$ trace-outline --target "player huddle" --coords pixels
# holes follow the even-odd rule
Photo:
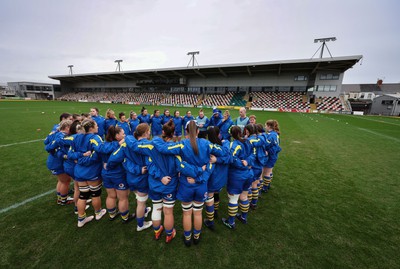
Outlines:
[[[173,211],[176,199],[181,202],[183,213],[183,241],[186,246],[199,243],[202,224],[214,231],[219,205],[219,193],[224,186],[228,194],[228,216],[222,219],[223,224],[232,230],[236,227],[235,219],[246,224],[249,208],[256,209],[258,199],[262,191],[268,192],[273,174],[272,171],[281,150],[279,143],[279,126],[276,120],[268,120],[264,126],[256,123],[256,116],[247,117],[245,107],[239,110],[240,117],[233,121],[228,110],[223,113],[215,108],[211,119],[207,118],[201,110],[195,119],[189,110],[183,118],[178,111],[171,116],[167,108],[161,116],[158,109],[150,116],[144,107],[139,115],[132,111],[128,120],[122,111],[117,120],[113,111],[107,109],[106,118],[100,117],[97,108],[91,108],[90,115],[80,115],[65,113],[60,116],[60,123],[55,126],[45,141],[45,148],[48,153],[47,167],[57,178],[57,204],[65,205],[73,201],[78,219],[78,228],[95,219],[99,220],[108,212],[109,220],[114,220],[119,216],[125,224],[136,218],[138,232],[153,226],[155,239],[159,240],[165,231],[167,244],[176,236]],[[129,195],[132,191],[136,197],[136,213],[129,213]],[[103,185],[107,191],[106,208],[102,208],[101,195]],[[86,216],[86,210],[90,200],[95,212],[95,216]],[[74,181],[74,196],[71,200],[68,195],[71,177]],[[152,202],[152,208],[145,206],[149,197]],[[203,222],[202,210],[205,204],[206,217]],[[151,210],[151,221],[145,221],[147,215]],[[181,140],[183,133],[185,138]]]

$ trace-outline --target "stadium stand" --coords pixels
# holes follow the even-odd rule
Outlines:
[[[245,106],[247,101],[243,98],[245,95],[245,93],[236,93],[232,98],[230,101],[229,105],[234,106]]]
[[[299,110],[310,109],[310,105],[309,102],[304,102],[302,93],[296,92],[282,92],[278,93],[270,92],[254,92],[252,94],[253,98],[252,107],[258,108],[287,109],[297,109]]]
[[[227,93],[223,95],[219,94],[208,94],[204,99],[202,102],[202,105],[209,106],[228,106],[234,94],[235,93],[229,92],[227,92]]]
[[[341,111],[343,110],[343,106],[341,100],[337,97],[323,97],[319,99],[318,99],[316,103],[317,105],[317,110],[321,110],[326,111],[326,110],[335,111]]]
[[[189,105],[193,105],[191,106],[197,105],[198,101],[199,95],[195,94],[170,94],[160,103],[167,104],[172,104]]]

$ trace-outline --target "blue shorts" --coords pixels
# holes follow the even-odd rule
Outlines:
[[[174,136],[178,136],[176,137],[181,136],[182,136],[182,131],[178,132],[180,131],[175,131],[174,134]]]
[[[175,201],[176,199],[176,191],[175,191],[171,193],[163,193],[157,192],[150,190],[149,191],[149,196],[151,200],[158,200]]]
[[[68,174],[71,178],[75,179],[74,172],[74,167],[71,168],[67,167],[64,166],[64,170],[66,174]]]
[[[108,189],[124,190],[128,190],[129,188],[129,186],[125,178],[115,178],[103,177],[103,186]]]
[[[228,179],[227,188],[227,192],[230,194],[240,194],[244,191],[247,191],[251,185],[253,181],[253,177],[250,177],[250,178],[243,180],[231,179],[233,180]]]
[[[52,175],[56,175],[65,174],[65,172],[63,168],[59,168],[61,169],[50,170],[52,174]]]
[[[178,188],[177,197],[181,202],[193,202],[191,201],[204,202],[208,197],[207,186],[206,182],[202,182],[204,183],[195,183],[189,186],[188,184],[179,184]]]
[[[128,174],[127,182],[131,191],[137,191],[143,193],[147,193],[149,192],[148,177],[146,176],[140,176],[130,175]]]
[[[152,136],[154,137],[157,136],[161,136],[162,135],[162,131],[156,131],[152,132]]]
[[[265,167],[269,168],[273,168],[278,158],[269,158],[265,166]]]
[[[254,168],[252,169],[254,174],[253,181],[259,180],[261,175],[262,171],[261,169],[256,169]]]

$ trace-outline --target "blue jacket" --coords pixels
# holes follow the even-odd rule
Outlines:
[[[137,118],[139,119],[140,123],[146,123],[150,125],[151,121],[151,117],[148,113],[146,116],[143,116],[141,113]]]
[[[72,160],[78,157],[74,170],[75,179],[79,181],[87,181],[100,179],[102,167],[101,159],[99,155],[94,149],[103,142],[99,135],[88,133],[90,134],[78,134],[75,136],[70,149],[68,153],[68,158]],[[92,151],[91,155],[86,157],[82,154],[88,151]]]
[[[208,182],[208,191],[211,192],[217,192],[223,187],[226,185],[228,177],[229,165],[231,163],[232,159],[230,154],[230,142],[228,141],[224,141],[222,145],[223,154],[221,157],[217,157],[217,162],[216,160],[214,171],[212,172]]]
[[[219,127],[222,140],[226,140],[230,141],[231,137],[230,132],[230,130],[233,124],[233,120],[232,122],[230,115],[227,120],[223,121],[221,120],[217,126]]]
[[[253,173],[250,167],[253,164],[254,156],[251,151],[252,148],[248,141],[246,141],[243,143],[238,140],[234,140],[233,142],[230,142],[230,154],[232,158],[232,162],[229,168],[228,177],[234,180],[245,180],[249,179],[253,177]],[[246,160],[248,164],[247,166],[244,166],[240,160]]]
[[[151,119],[151,132],[153,136],[154,136],[162,134],[162,127],[163,123],[162,122],[163,118],[161,116],[155,117],[154,115]]]
[[[168,145],[164,146],[159,149],[163,154],[167,154],[180,155],[184,161],[199,168],[200,168],[206,164],[210,173],[203,173],[200,177],[198,176],[194,178],[198,183],[207,182],[210,174],[215,166],[209,163],[210,157],[210,153],[218,157],[222,157],[223,151],[221,147],[217,145],[211,144],[208,140],[202,139],[197,138],[197,143],[199,151],[198,155],[195,154],[190,144],[190,140],[186,139],[180,142],[170,146]],[[180,178],[180,183],[185,185],[192,186],[187,181],[185,176]]]
[[[146,140],[141,140],[136,143],[130,143],[130,150],[131,150],[150,157],[148,158],[149,184],[150,189],[159,193],[171,193],[175,191],[177,187],[179,177],[179,173],[183,173],[183,174],[194,178],[199,176],[203,173],[202,169],[198,169],[197,167],[190,165],[185,162],[178,156],[169,155],[160,153],[159,148],[175,144],[172,142],[165,142],[161,137],[155,137],[152,141]],[[171,176],[171,181],[165,186],[161,181],[164,176]]]
[[[192,116],[188,117],[187,116],[186,114],[183,119],[183,121],[182,125],[184,129],[188,121],[189,122],[190,120],[194,120],[196,119]]]
[[[171,118],[172,120],[172,116],[170,115],[171,116],[167,116],[163,114],[162,116],[161,114],[162,120],[162,124],[163,124],[167,123]]]
[[[183,119],[180,117],[173,117],[173,121],[175,126],[175,133],[182,133],[182,127]]]
[[[248,138],[248,142],[252,145],[252,153],[254,156],[254,160],[252,164],[252,168],[255,169],[261,170],[266,163],[268,159],[268,158],[265,152],[265,140],[259,136],[255,135],[253,135]]]
[[[101,159],[104,165],[105,163],[106,165],[112,153],[116,151],[120,146],[118,141],[113,141],[111,142],[105,142],[96,146],[95,145],[95,149],[100,155]],[[102,172],[101,171],[102,178],[117,179],[122,178],[126,178],[126,174],[125,170],[122,165],[123,164],[118,164],[120,165],[117,165],[111,169],[105,169],[103,164]]]
[[[107,134],[108,130],[110,126],[116,126],[118,121],[114,118],[108,118],[110,119],[105,119],[104,130],[104,134]]]
[[[97,133],[100,137],[104,137],[105,131],[105,121],[104,117],[103,117],[99,115],[100,116],[95,116],[93,117],[92,115],[92,119],[97,123],[98,127],[98,133]]]
[[[116,126],[117,126],[123,129],[125,133],[125,135],[132,135],[132,130],[131,132],[130,124],[127,122],[122,122],[118,121]]]
[[[267,145],[266,149],[268,152],[269,159],[270,158],[278,158],[278,153],[282,150],[280,146],[280,137],[277,132],[273,131],[267,133],[266,137],[267,143],[269,142],[268,147]]]
[[[66,155],[68,151],[69,150],[64,148],[66,147],[60,147],[58,141],[63,140],[66,135],[64,132],[60,132],[58,131],[56,132],[52,132],[46,137],[45,142],[45,150],[49,153],[46,164],[49,170],[58,170],[63,169],[64,155]]]
[[[74,158],[74,159],[65,158],[68,153],[69,149],[71,146],[73,141],[77,134],[75,134],[70,136],[66,136],[62,139],[59,139],[47,147],[47,148],[51,150],[59,148],[57,147],[63,148],[63,160],[64,158],[63,166],[64,170],[67,174],[73,178],[75,178],[74,174],[74,170],[75,164],[74,160],[79,158],[83,156],[83,153],[75,153]]]
[[[106,168],[109,169],[113,169],[122,163],[127,173],[127,178],[128,184],[133,184],[139,181],[148,179],[148,174],[142,174],[142,167],[147,166],[146,161],[146,157],[129,149],[133,148],[138,141],[131,135],[125,136],[125,141],[116,151],[112,153],[108,160]],[[147,140],[146,138],[142,140]]]
[[[213,115],[210,119],[209,126],[218,126],[221,121],[222,121],[222,117],[221,113],[217,111],[218,112],[214,112],[218,114],[216,118],[214,114]]]
[[[136,120],[130,119],[129,118],[129,122],[131,129],[132,134],[135,132],[136,128],[140,123],[140,120],[137,118]]]

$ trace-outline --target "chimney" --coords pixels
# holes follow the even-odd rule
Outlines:
[[[382,79],[378,79],[377,82],[377,86],[380,87],[382,86],[383,82],[383,80]]]

